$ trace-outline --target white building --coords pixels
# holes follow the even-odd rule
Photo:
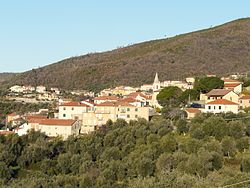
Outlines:
[[[46,87],[44,86],[37,86],[36,88],[36,92],[41,93],[45,93],[46,91]]]
[[[239,104],[225,99],[217,99],[217,100],[209,102],[206,104],[205,105],[205,110],[204,108],[203,112],[208,113],[224,113],[231,112],[237,114],[239,110]]]
[[[59,105],[59,119],[68,119],[81,120],[82,118],[82,114],[87,111],[87,108],[89,111],[93,110],[94,104],[93,104],[89,102],[84,101],[82,102],[72,102],[66,103]]]

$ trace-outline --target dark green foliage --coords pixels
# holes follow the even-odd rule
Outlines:
[[[184,91],[179,98],[180,101],[184,103],[187,103],[190,99],[190,101],[197,100],[199,96],[200,93],[198,93],[200,92],[194,89],[188,89]]]
[[[168,106],[175,107],[179,105],[180,101],[179,100],[180,95],[181,97],[182,92],[183,91],[179,88],[175,86],[171,86],[163,88],[157,96],[157,99],[159,103],[163,106]]]
[[[151,122],[141,119],[127,123],[122,120],[112,123],[110,122],[101,129],[88,135],[83,135],[77,138],[71,137],[67,141],[62,141],[57,139],[48,141],[45,135],[38,132],[31,131],[28,135],[20,137],[13,135],[5,136],[7,137],[0,136],[0,186],[3,187],[42,187],[86,187],[90,188],[105,187],[115,187],[119,188],[132,187],[212,187],[210,186],[218,187],[225,183],[231,182],[234,183],[241,179],[244,179],[249,171],[249,156],[248,152],[249,142],[249,137],[245,136],[240,138],[237,137],[245,133],[234,127],[242,126],[245,127],[245,122],[227,122],[219,115],[200,116],[191,121],[189,130],[185,120],[171,121],[160,116],[153,118]],[[222,127],[216,130],[214,124]]]
[[[197,80],[196,80],[194,88],[195,90],[203,93],[206,93],[212,90],[213,89],[218,89],[223,88],[224,84],[224,83],[220,78],[216,77],[203,77],[205,78],[201,78]]]
[[[241,163],[241,170],[244,172],[248,172],[249,174],[250,170],[250,158],[248,157],[249,158],[244,158]]]

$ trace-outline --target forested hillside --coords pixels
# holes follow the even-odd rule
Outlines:
[[[21,84],[43,84],[47,86],[54,86],[69,89],[90,89],[96,91],[108,87],[123,85],[139,86],[144,83],[152,83],[155,72],[158,72],[161,80],[170,79],[181,79],[187,76],[201,75],[206,73],[223,74],[238,72],[245,72],[250,70],[250,18],[237,20],[217,27],[195,32],[181,35],[171,38],[150,41],[126,47],[103,53],[97,53],[66,59],[57,63],[17,75],[4,85]]]
[[[39,187],[44,188],[57,187],[106,188],[157,188],[174,187],[178,188],[192,187],[203,188],[220,187],[250,180],[250,152],[249,148],[250,122],[247,118],[243,119],[241,114],[237,116],[238,120],[227,121],[237,115],[216,115],[204,114],[195,118],[189,123],[181,119],[172,122],[161,117],[155,117],[150,123],[144,120],[132,121],[129,124],[122,120],[113,123],[109,122],[99,130],[91,134],[69,139],[67,141],[55,140],[49,142],[43,134],[36,132],[32,132],[25,136],[19,137],[15,135],[0,136],[0,187]],[[234,186],[244,188],[250,187],[250,181]],[[175,126],[177,131],[173,131]]]

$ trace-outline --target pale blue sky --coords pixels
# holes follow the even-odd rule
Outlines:
[[[250,0],[211,0],[207,1],[195,0],[128,0],[124,1],[114,0],[33,0],[0,0],[0,72],[8,72],[12,71],[17,72],[23,71],[53,63],[68,57],[80,55],[90,52],[97,52],[109,50],[126,45],[164,37],[193,31],[206,28],[236,19],[250,16]]]

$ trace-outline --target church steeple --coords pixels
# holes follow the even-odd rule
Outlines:
[[[159,83],[158,75],[157,71],[154,79],[154,83]]]
[[[158,76],[158,74],[157,71],[154,79],[153,87],[153,91],[156,91],[160,89],[160,82]]]

